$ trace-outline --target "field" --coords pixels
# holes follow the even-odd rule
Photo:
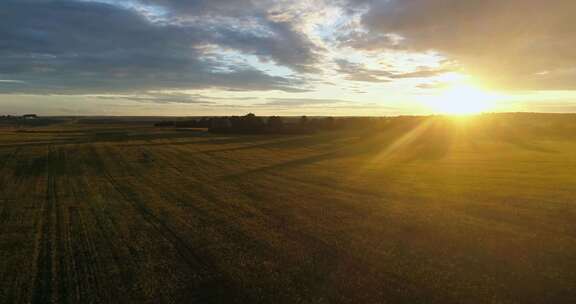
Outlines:
[[[427,118],[415,123],[393,123],[377,131],[338,131],[304,135],[213,135],[198,131],[155,128],[146,123],[119,124],[113,121],[98,123],[70,119],[35,127],[0,126],[0,303],[574,303],[576,299],[576,131],[576,117],[572,117],[573,125],[547,127],[543,132],[533,132],[501,117],[489,122]]]

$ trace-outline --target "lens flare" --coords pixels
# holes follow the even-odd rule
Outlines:
[[[450,84],[445,88],[439,91],[436,95],[428,96],[426,103],[429,108],[435,113],[439,114],[456,115],[470,115],[485,112],[495,107],[495,103],[499,98],[498,94],[484,90],[481,88],[465,81],[457,81]]]

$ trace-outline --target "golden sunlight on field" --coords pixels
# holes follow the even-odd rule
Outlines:
[[[576,114],[489,114],[466,117],[416,116],[376,118],[308,118],[284,117],[283,124],[276,118],[254,130],[253,125],[260,117],[254,114],[233,118],[237,130],[222,129],[224,118],[177,120],[171,125],[163,118],[39,118],[0,122],[0,303],[281,303],[441,303],[573,303],[576,296],[576,191]],[[199,123],[218,126],[206,131]],[[154,119],[164,122],[152,126]]]

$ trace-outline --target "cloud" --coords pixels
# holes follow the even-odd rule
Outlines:
[[[445,86],[442,75],[451,71],[469,75],[482,86],[513,90],[571,90],[576,88],[576,24],[572,17],[576,2],[563,0],[317,0],[24,0],[2,0],[0,11],[0,94],[50,95],[97,95],[103,98],[165,104],[197,104],[201,107],[218,107],[237,102],[244,107],[261,102],[264,109],[286,109],[291,106],[321,109],[370,106],[349,96],[341,96],[345,100],[331,99],[336,91],[346,94],[389,90],[398,100],[422,93],[421,89],[437,89]],[[237,91],[270,91],[252,95],[271,97],[279,90],[282,98],[224,99],[189,93],[201,89],[203,94],[224,96]],[[317,98],[299,98],[299,93],[312,91]],[[364,94],[362,100],[377,95]]]
[[[413,72],[403,73],[395,73],[390,75],[389,77],[392,78],[396,79],[417,78],[428,78],[438,76],[449,72],[451,71],[441,69],[437,70],[423,69],[422,70],[418,70]]]
[[[351,62],[345,59],[338,59],[334,61],[336,62],[338,68],[337,70],[344,75],[347,80],[355,81],[368,82],[390,82],[389,77],[393,75],[391,72],[380,70],[371,69],[365,68],[362,64]]]
[[[268,98],[265,103],[259,105],[272,106],[304,106],[317,105],[340,104],[348,104],[354,102],[344,100],[334,99],[325,99],[303,98],[302,99],[296,98]]]
[[[252,15],[261,12],[261,6],[255,5],[257,4],[264,5],[266,1],[238,0],[140,0],[140,3],[157,5],[169,9],[173,14],[200,16],[208,15],[233,16],[245,16],[248,14]]]
[[[210,104],[213,102],[209,101],[207,97],[197,94],[171,93],[149,93],[142,95],[124,95],[102,96],[98,96],[97,99],[114,100],[125,100],[141,102],[149,102],[163,104],[175,103],[188,104]]]
[[[337,99],[305,98],[268,98],[265,103],[255,104],[244,107],[246,108],[261,109],[273,109],[276,111],[287,111],[289,112],[295,109],[302,111],[303,109],[307,110],[317,111],[324,114],[336,111],[341,115],[343,111],[391,111],[395,112],[399,110],[399,108],[371,102],[361,102],[349,100]]]
[[[549,1],[533,0],[409,0],[372,1],[368,0],[348,0],[348,6],[352,8],[365,7],[361,19],[359,33],[355,39],[348,34],[345,42],[350,46],[367,50],[382,49],[402,49],[418,52],[437,50],[447,57],[456,60],[465,71],[495,86],[513,89],[534,89],[551,90],[576,88],[576,73],[573,69],[576,65],[576,23],[573,17],[576,7],[576,1],[556,0]],[[401,40],[382,39],[396,34]],[[370,38],[374,39],[380,37],[377,43],[370,43]]]
[[[346,79],[354,81],[373,82],[390,82],[396,79],[421,78],[428,78],[438,76],[450,72],[449,70],[437,69],[421,68],[411,72],[401,72],[389,70],[373,69],[366,68],[362,64],[351,62],[345,59],[336,59],[335,62],[337,65],[339,73],[346,75]]]
[[[424,83],[416,85],[416,87],[421,89],[428,90],[444,89],[449,87],[450,85],[449,83],[445,82],[434,81],[429,83]]]
[[[247,53],[254,54],[265,60],[270,60],[297,70],[306,70],[306,66],[314,61],[311,48],[298,34],[291,31],[289,24],[267,21],[262,25],[271,30],[266,34],[230,24],[205,26],[202,22],[153,22],[136,10],[100,2],[56,1],[3,1],[0,17],[0,70],[5,77],[20,79],[28,85],[0,86],[1,93],[72,94],[81,94],[111,92],[134,92],[161,89],[191,89],[218,88],[234,90],[280,90],[292,92],[302,92],[304,85],[303,80],[296,77],[271,76],[251,66],[243,65],[222,71],[218,60],[204,56],[200,47],[207,44],[213,44]]]
[[[134,95],[105,95],[95,96],[99,99],[112,100],[125,100],[141,102],[147,102],[163,104],[209,104],[213,105],[217,102],[226,101],[244,101],[253,100],[256,98],[250,97],[215,97],[198,94],[191,94],[179,92],[163,92],[148,92],[144,94]]]
[[[296,6],[296,2],[282,5],[282,1],[227,0],[140,0],[146,4],[155,4],[167,10],[173,15],[181,17],[177,20],[186,24],[195,23],[205,24],[218,31],[211,39],[213,43],[260,57],[265,60],[272,60],[281,65],[286,66],[301,72],[312,72],[316,71],[314,64],[318,62],[320,48],[313,43],[306,35],[297,29],[295,17],[288,20],[277,18],[279,12],[288,10],[291,6]]]
[[[26,82],[19,80],[4,79],[0,79],[0,84],[23,84]]]

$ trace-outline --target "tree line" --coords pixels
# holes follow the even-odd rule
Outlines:
[[[196,119],[175,121],[162,121],[155,124],[155,126],[160,127],[195,128],[200,128],[207,129],[213,133],[258,134],[300,134],[313,133],[319,131],[340,130],[338,129],[370,127],[384,119],[385,118],[344,117],[340,118],[328,117],[309,117],[305,116],[297,117],[285,117],[275,116],[263,117],[250,113],[243,116],[213,117],[205,117]]]

